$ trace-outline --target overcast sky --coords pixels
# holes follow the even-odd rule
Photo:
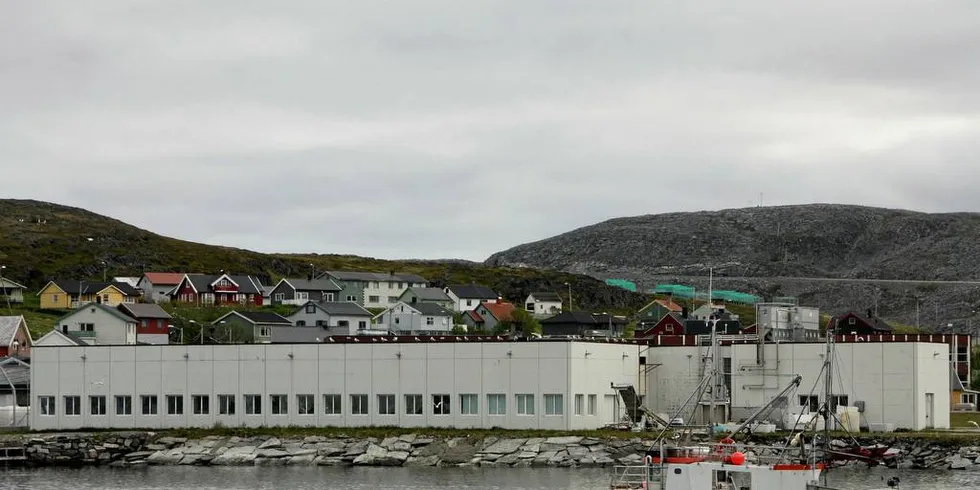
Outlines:
[[[980,211],[980,62],[980,5],[979,1],[593,0],[220,1],[216,0],[0,0],[0,197],[30,198],[83,207],[164,235],[263,251],[343,253],[392,258],[484,258],[496,251],[613,217],[663,212],[741,207],[765,204],[836,202],[937,211]]]

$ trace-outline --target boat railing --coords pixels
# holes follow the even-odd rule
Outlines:
[[[653,490],[661,490],[663,479],[662,466],[659,464],[644,464],[640,465],[622,465],[613,467],[613,475],[610,488],[625,490],[630,489]]]
[[[749,463],[763,465],[769,465],[789,462],[793,460],[800,460],[802,454],[799,447],[773,446],[729,444],[723,443],[703,443],[686,446],[665,447],[662,454],[666,454],[668,461],[672,458],[682,461],[687,461],[691,462],[698,461],[731,462],[736,451],[742,453],[744,460]]]

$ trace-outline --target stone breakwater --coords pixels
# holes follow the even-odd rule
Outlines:
[[[312,437],[282,439],[267,436],[251,437],[229,437],[213,436],[191,439],[160,436],[151,432],[130,433],[35,435],[3,442],[6,447],[23,444],[28,464],[36,466],[71,466],[94,465],[118,467],[153,465],[236,466],[411,466],[444,467],[603,467],[641,463],[645,450],[654,442],[646,438],[592,438],[577,436],[540,438],[472,437],[435,438],[417,433],[383,438]],[[965,469],[980,470],[980,446],[951,446],[948,442],[894,439],[882,442],[893,448],[895,454],[884,461],[888,467],[915,469]],[[750,462],[767,451],[749,441],[744,448]]]

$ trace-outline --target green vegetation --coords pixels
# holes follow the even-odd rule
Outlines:
[[[25,294],[24,303],[20,304],[12,303],[9,309],[6,303],[0,304],[0,315],[20,315],[24,316],[32,337],[36,339],[50,331],[54,326],[56,321],[67,313],[66,311],[52,310],[44,310],[40,308],[38,295],[32,294]]]
[[[950,426],[953,428],[977,428],[968,422],[974,422],[980,425],[980,412],[950,412]]]
[[[506,299],[520,304],[530,292],[551,291],[567,296],[568,283],[571,287],[575,308],[595,311],[632,312],[644,304],[645,296],[607,285],[603,282],[587,276],[527,268],[493,267],[468,262],[396,261],[346,255],[291,254],[264,254],[241,249],[195,243],[161,236],[86,210],[36,201],[0,199],[0,264],[7,266],[4,276],[38,290],[50,279],[63,278],[101,280],[104,272],[108,276],[139,276],[144,271],[160,271],[217,273],[222,270],[237,274],[252,274],[269,283],[284,277],[300,277],[309,275],[311,263],[316,270],[341,270],[414,273],[423,276],[436,286],[457,283],[478,283],[494,289]]]
[[[534,318],[532,314],[523,308],[517,307],[512,312],[510,320],[501,322],[495,326],[495,333],[499,333],[514,332],[522,335],[526,337],[532,334],[542,334],[542,327],[538,320]]]

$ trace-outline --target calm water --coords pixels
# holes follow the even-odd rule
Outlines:
[[[0,489],[38,490],[104,489],[111,490],[191,489],[198,490],[268,489],[282,490],[333,489],[342,490],[365,489],[470,489],[474,490],[505,489],[525,490],[608,489],[609,472],[601,469],[474,469],[281,467],[211,468],[189,467],[148,467],[137,469],[109,469],[95,468],[72,470],[65,469],[5,470],[0,478]],[[957,490],[980,488],[980,472],[947,472],[939,473],[878,469],[870,470],[837,470],[830,482],[835,485],[848,490],[887,489],[882,477],[899,476],[902,480],[901,489]]]

